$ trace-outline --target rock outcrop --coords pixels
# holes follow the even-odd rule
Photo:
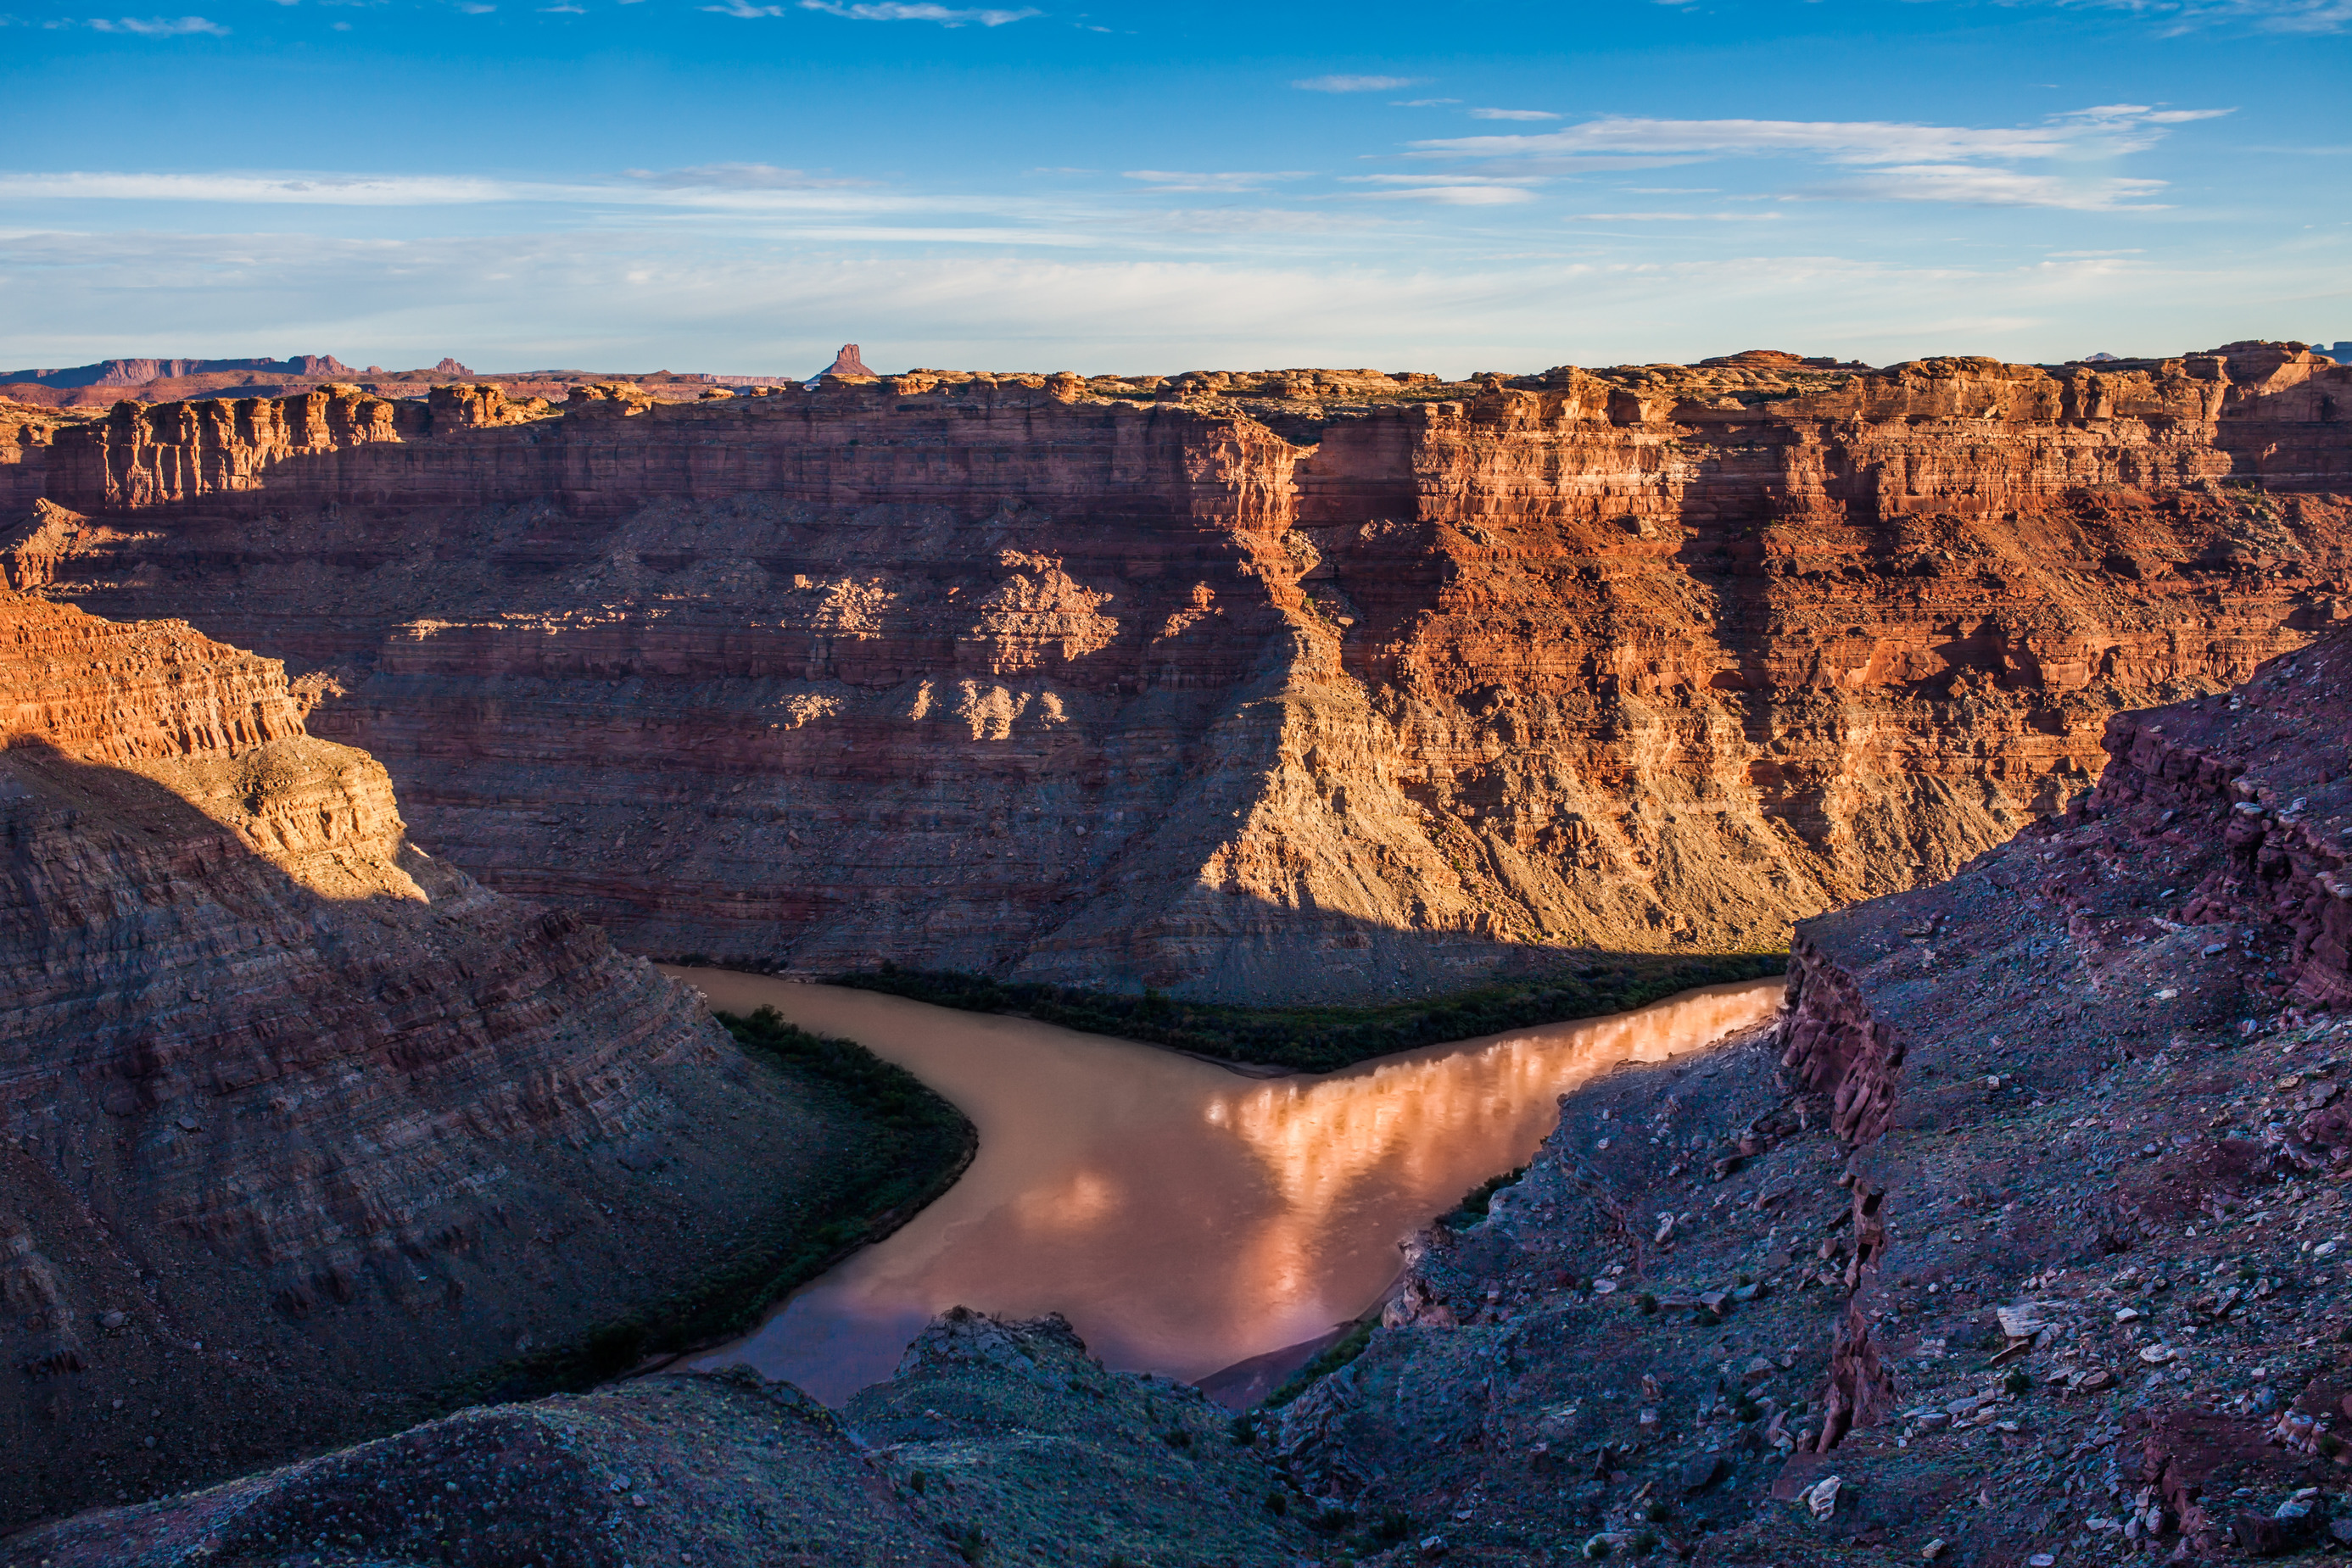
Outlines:
[[[1268,1495],[1287,1495],[1261,1456],[1234,1445],[1223,1415],[1191,1389],[1102,1369],[1062,1322],[1003,1322],[957,1310],[921,1336],[898,1379],[861,1397],[839,1418],[793,1389],[747,1372],[650,1377],[576,1397],[469,1411],[381,1441],[184,1498],[90,1513],[0,1545],[5,1568],[261,1568],[294,1561],[479,1568],[527,1562],[596,1566],[691,1559],[719,1568],[759,1568],[796,1562],[877,1568],[1139,1563],[1189,1568],[1298,1563],[1316,1544],[1302,1518],[1267,1508]]]
[[[713,1281],[857,1209],[862,1186],[882,1180],[857,1109],[745,1059],[690,992],[572,915],[496,894],[408,841],[385,770],[362,752],[308,736],[280,664],[212,642],[178,622],[115,624],[20,593],[0,596],[0,1524],[222,1474],[417,1418],[440,1394],[702,1299]]]
[[[849,343],[843,346],[828,367],[818,374],[817,379],[827,376],[877,379],[877,374],[863,362],[858,344]]]
[[[49,530],[11,571],[110,615],[172,613],[295,664],[317,728],[382,757],[427,839],[492,887],[581,907],[642,950],[816,972],[881,961],[1255,1000],[1448,988],[1576,949],[1776,946],[1790,919],[1943,875],[2087,788],[2109,714],[2221,687],[2339,617],[2351,569],[2352,371],[2289,345],[2244,344],[2175,361],[2051,370],[1945,359],[1869,371],[1748,353],[1708,368],[1650,367],[1456,382],[1358,371],[1145,378],[906,376],[662,404],[636,383],[578,385],[561,411],[453,387],[422,409],[333,389],[287,400],[121,408],[37,446]]]

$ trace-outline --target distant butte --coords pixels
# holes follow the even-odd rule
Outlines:
[[[833,362],[818,375],[879,379],[876,372],[869,369],[861,359],[859,345],[852,342],[843,345]]]

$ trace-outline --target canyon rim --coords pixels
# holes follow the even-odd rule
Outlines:
[[[1792,919],[1941,876],[2088,788],[2110,714],[2229,685],[2344,613],[2347,370],[2296,345],[2247,344],[2169,361],[2044,369],[1949,359],[1864,371],[1758,351],[1716,362],[1451,382],[1349,371],[1087,380],[914,372],[662,402],[638,382],[577,386],[561,405],[457,384],[404,402],[334,386],[297,397],[20,415],[0,476],[18,516],[10,580],[110,617],[184,616],[207,633],[288,662],[312,728],[383,761],[423,840],[495,889],[580,910],[635,950],[811,975],[883,963],[1257,1003],[1421,995],[1521,972],[1562,952],[1771,949]]]

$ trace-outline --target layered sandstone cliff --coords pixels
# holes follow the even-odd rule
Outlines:
[[[408,841],[385,770],[362,752],[308,736],[281,666],[169,622],[117,624],[16,592],[0,599],[0,1527],[65,1507],[175,1485],[415,1416],[435,1391],[688,1297],[802,1209],[812,1228],[856,1178],[864,1122],[745,1061],[694,996],[571,915],[498,895]]]
[[[1776,946],[1789,919],[1943,874],[2087,786],[2108,714],[2222,686],[2341,614],[2352,535],[2346,502],[2352,372],[2288,346],[2252,344],[2171,361],[2059,371],[1952,359],[1867,372],[1750,355],[1722,363],[1471,382],[1323,371],[1129,381],[908,375],[666,405],[625,384],[577,388],[562,412],[453,387],[422,411],[340,391],[275,401],[121,408],[42,449],[43,513],[9,570],[109,614],[171,613],[295,664],[317,728],[382,757],[428,841],[495,887],[583,907],[640,949],[817,971],[881,960],[1240,998],[1369,994],[1454,984],[1568,948]]]

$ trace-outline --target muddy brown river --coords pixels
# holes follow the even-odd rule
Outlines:
[[[1187,1379],[1318,1336],[1378,1301],[1401,1271],[1400,1242],[1486,1177],[1525,1163],[1557,1121],[1556,1096],[1626,1061],[1654,1061],[1704,1048],[1772,1014],[1782,988],[1779,979],[1696,989],[1629,1014],[1533,1028],[1402,1053],[1329,1074],[1256,1079],[1164,1050],[1021,1019],[948,1009],[876,993],[711,969],[670,969],[730,1012],[771,1006],[801,1028],[853,1040],[908,1071],[963,1110],[979,1129],[978,1157],[954,1187],[898,1231],[796,1292],[748,1337],[693,1361],[703,1369],[744,1363],[833,1404],[892,1375],[905,1347],[933,1315],[955,1304],[1022,1317],[1060,1311],[1108,1365]]]

